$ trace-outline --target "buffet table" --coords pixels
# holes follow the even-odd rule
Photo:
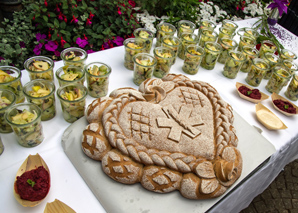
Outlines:
[[[106,212],[103,206],[96,198],[88,186],[65,153],[61,144],[63,132],[71,125],[63,119],[60,103],[56,96],[56,105],[57,113],[54,118],[48,121],[42,122],[45,139],[39,146],[32,148],[26,148],[19,146],[13,133],[0,135],[6,149],[0,157],[0,176],[1,188],[0,192],[1,202],[1,212],[43,212],[47,202],[52,202],[57,199],[65,203],[71,207],[77,212]],[[192,80],[206,81],[218,90],[223,99],[230,104],[239,115],[252,126],[256,127],[267,140],[274,146],[277,151],[252,174],[227,195],[225,194],[218,203],[211,208],[209,212],[238,212],[248,206],[253,198],[265,190],[284,167],[287,164],[296,158],[296,150],[298,150],[298,137],[297,122],[298,116],[288,117],[276,111],[273,107],[270,99],[261,102],[279,117],[285,124],[288,128],[284,130],[270,131],[257,121],[254,104],[240,98],[237,93],[235,85],[238,82],[246,84],[245,79],[246,73],[239,73],[236,79],[231,80],[224,77],[221,72],[224,65],[217,63],[214,70],[208,71],[200,67],[199,72],[195,75],[188,75],[182,72],[183,61],[178,58],[175,64],[171,69],[171,73],[184,74]],[[43,202],[38,206],[31,208],[26,208],[22,206],[14,199],[13,192],[13,185],[15,176],[18,169],[29,154],[34,155],[38,152],[47,164],[50,170],[51,178],[51,188],[49,193]],[[132,82],[133,72],[125,68],[123,64],[124,60],[124,47],[122,46],[90,54],[89,55],[86,63],[97,61],[103,62],[111,66],[112,70],[110,77],[109,92],[121,87],[128,87],[139,88]],[[288,49],[292,50],[298,55],[298,38],[278,25],[274,31],[281,32],[281,43]],[[256,20],[256,18],[237,22],[239,28],[252,25]],[[258,88],[260,90],[270,96],[271,94],[266,91],[265,86],[268,80],[264,80]],[[22,81],[23,85],[29,81],[29,77],[27,72],[23,71]],[[63,65],[62,61],[57,61],[54,70],[55,71]],[[87,105],[95,99],[88,96],[87,101]],[[285,87],[279,94],[284,96]],[[55,84],[58,88],[58,82],[55,78]],[[236,36],[234,40],[239,41],[239,37]],[[101,180],[98,180],[99,188]],[[297,105],[298,101],[292,103]],[[99,164],[98,169],[102,169]]]

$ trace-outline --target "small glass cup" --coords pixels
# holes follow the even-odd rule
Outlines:
[[[222,21],[222,26],[228,28],[229,28],[235,32],[238,27],[238,25],[234,22],[230,20],[225,19],[225,20]]]
[[[294,74],[291,81],[290,82],[287,88],[287,89],[284,94],[285,94],[286,97],[293,101],[297,101],[298,99],[298,75],[296,74]]]
[[[260,84],[266,73],[270,68],[268,63],[266,63],[263,59],[257,58],[256,58],[252,60],[252,63],[250,71],[249,71],[247,76],[245,80],[249,85],[257,87]]]
[[[229,56],[225,63],[223,70],[223,72],[222,72],[224,76],[231,79],[235,79],[242,65],[245,60],[245,58],[244,53],[232,50],[230,51],[229,52]]]
[[[207,28],[211,30],[213,32],[216,27],[216,24],[212,21],[206,19],[202,19],[201,21],[200,19],[199,26],[198,35],[200,36],[202,29],[206,29]]]
[[[143,40],[139,38],[129,38],[125,40],[124,41],[123,43],[125,48],[124,65],[125,67],[130,70],[133,70],[134,68],[133,56],[134,56],[139,53],[144,52],[146,52],[146,48],[144,40]]]
[[[245,46],[251,45],[254,46],[256,45],[256,40],[251,37],[248,37],[243,35],[243,36],[240,37],[240,43],[239,41],[238,51],[242,51],[242,47]]]
[[[242,53],[245,55],[246,59],[246,60],[242,65],[240,69],[240,71],[245,72],[243,73],[248,73],[250,71],[253,59],[258,58],[259,51],[253,46],[249,45],[250,46],[243,46],[242,49]]]
[[[137,85],[139,86],[141,83],[147,79],[152,77],[157,62],[156,58],[146,53],[140,53],[136,55],[135,55],[133,59],[134,61],[134,71],[133,82]]]
[[[166,47],[155,47],[153,53],[154,51],[154,56],[157,60],[157,62],[153,75],[158,78],[161,78],[168,74],[170,72],[171,66],[172,66],[175,54],[172,50]]]
[[[282,49],[280,55],[281,60],[286,60],[293,61],[297,59],[297,56],[294,52],[287,49]]]
[[[244,31],[243,35],[249,37],[251,37],[255,40],[258,38],[259,34],[257,31],[257,30],[250,28],[246,27],[245,29],[244,27]]]
[[[24,85],[24,93],[28,102],[37,105],[41,110],[41,121],[46,121],[51,119],[55,117],[56,113],[55,98],[55,86],[53,82],[48,80],[38,79],[31,81]]]
[[[266,54],[265,52],[263,59],[269,64],[270,68],[266,74],[265,73],[264,79],[270,79],[271,76],[275,67],[279,64],[279,56],[274,54],[274,53],[267,52]]]
[[[197,73],[201,62],[203,57],[205,53],[203,48],[198,45],[190,45],[186,47],[186,50],[184,62],[182,69],[185,73],[193,75]]]
[[[16,97],[14,93],[12,91],[4,89],[0,89],[0,133],[10,133],[13,131],[11,127],[6,121],[5,117],[5,113],[10,107],[14,105],[16,101]]]
[[[247,27],[242,27],[244,28],[239,28],[237,31],[237,35],[240,37],[244,35],[245,31],[245,28]]]
[[[87,52],[84,50],[80,48],[73,47],[69,47],[71,48],[64,49],[61,53],[60,55],[63,61],[65,66],[71,65],[79,67],[82,69],[84,68],[86,60],[87,60],[88,56]]]
[[[44,139],[43,131],[41,121],[41,111],[39,107],[34,104],[30,103],[20,103],[22,104],[17,104],[9,108],[6,113],[5,116],[6,121],[10,124],[17,138],[18,143],[22,146],[27,147],[34,147],[40,144]]]
[[[181,45],[181,40],[179,38],[172,36],[164,36],[161,41],[161,46],[169,48],[175,53],[175,58],[174,56],[173,64],[175,64],[177,56],[178,56],[178,52]]]
[[[56,72],[56,77],[58,80],[59,86],[63,86],[67,84],[74,83],[79,83],[83,85],[85,80],[85,74],[84,70],[79,67],[71,65],[67,66],[64,66],[59,68]]]
[[[4,147],[1,137],[0,138],[0,155],[3,153],[4,149]]]
[[[216,42],[217,38],[218,38],[218,34],[214,31],[213,32],[208,29],[202,29],[199,41],[199,45],[202,47],[204,47],[206,42]]]
[[[219,39],[224,37],[233,38],[235,35],[235,33],[232,29],[224,27],[220,27],[219,30],[218,39],[219,37]]]
[[[203,58],[201,63],[201,67],[206,68],[204,69],[210,70],[214,69],[216,63],[219,56],[222,51],[222,48],[220,44],[212,42],[206,42],[204,49],[205,53],[204,57]]]
[[[224,64],[229,57],[229,51],[231,50],[235,50],[237,46],[238,45],[236,41],[231,38],[227,37],[222,37],[224,38],[220,38],[218,43],[221,45],[222,49],[222,51],[220,55],[219,54],[218,62]]]
[[[0,74],[1,72],[0,79],[0,89],[6,89],[12,91],[16,96],[16,103],[21,103],[25,101],[25,97],[23,93],[23,87],[21,81],[22,72],[17,68],[12,66],[0,66]]]
[[[264,54],[267,52],[275,53],[277,50],[277,49],[276,45],[272,42],[268,40],[263,41],[261,42],[261,46],[259,52],[259,57],[262,58],[263,58]]]
[[[91,97],[97,98],[105,96],[108,94],[109,81],[109,77],[111,73],[112,70],[110,66],[106,64],[99,62],[92,62],[85,66],[84,71],[86,74],[87,83],[88,93]]]
[[[174,35],[176,32],[176,27],[174,25],[167,23],[163,22],[165,23],[161,23],[157,25],[156,43],[156,47],[162,46],[161,45],[161,38],[165,36],[174,36]]]
[[[84,116],[85,109],[85,105],[86,101],[85,100],[88,93],[86,87],[80,84],[69,84],[58,88],[57,93],[58,98],[60,99],[61,107],[63,112],[63,116],[66,121],[70,123],[72,123]]]
[[[271,93],[275,92],[275,93],[279,94],[279,93],[285,85],[286,86],[289,81],[291,77],[291,74],[286,70],[279,66],[276,66],[270,78],[265,87],[267,91]]]
[[[184,60],[185,54],[185,50],[187,46],[193,44],[197,44],[198,42],[198,36],[196,34],[192,33],[183,33],[181,36],[180,41],[181,39],[181,45],[178,51],[178,57],[183,60]]]
[[[194,31],[196,27],[196,26],[193,22],[186,20],[180,20],[178,23],[177,36],[180,38],[183,33],[194,33]]]
[[[154,33],[147,29],[143,28],[139,28],[135,30],[134,31],[133,33],[136,38],[138,38],[142,39],[145,43],[145,48],[147,53],[150,53],[152,46],[154,35]]]
[[[296,72],[298,71],[298,65],[292,61],[290,60],[284,60],[281,62],[281,66],[291,73],[292,75]]]
[[[24,62],[24,66],[26,70],[27,70],[29,74],[30,80],[41,79],[47,80],[54,81],[54,75],[53,71],[54,67],[54,63],[52,59],[44,56],[35,56],[28,59]]]

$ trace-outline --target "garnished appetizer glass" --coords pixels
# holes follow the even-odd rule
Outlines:
[[[257,31],[257,30],[250,28],[246,27],[245,29],[244,27],[244,34],[242,35],[249,37],[251,37],[255,40],[258,38],[259,34]]]
[[[106,64],[99,62],[94,62],[85,66],[85,71],[87,80],[87,84],[88,92],[91,97],[97,98],[101,97],[106,96],[108,92],[109,82],[109,77],[111,73],[112,70],[110,66]]]
[[[6,120],[11,126],[17,138],[18,143],[22,146],[27,147],[34,147],[38,145],[43,141],[44,137],[41,122],[41,112],[40,108],[36,105],[31,103],[20,103],[22,104],[17,104],[13,106],[8,109],[5,115]]]
[[[125,48],[124,65],[127,69],[132,70],[134,69],[133,55],[134,56],[139,53],[144,52],[146,52],[146,48],[144,40],[143,40],[139,38],[127,38],[123,43]]]
[[[293,101],[297,101],[298,99],[298,75],[296,74],[294,74],[291,81],[288,86],[286,91],[285,92],[285,96],[291,100]]]
[[[147,29],[143,28],[139,28],[137,29],[133,32],[133,33],[136,38],[138,38],[142,39],[145,43],[145,48],[147,53],[150,53],[152,46],[154,35],[154,33]]]
[[[82,68],[76,66],[70,65],[68,66],[64,66],[59,68],[56,72],[56,78],[58,79],[59,85],[60,86],[62,86],[71,83],[79,83],[83,85],[85,80],[85,73]]]
[[[261,46],[259,52],[259,57],[262,58],[266,52],[268,52],[275,53],[277,50],[277,48],[274,43],[268,40],[263,41],[261,42]]]
[[[178,23],[177,37],[178,35],[179,39],[183,33],[193,33],[196,27],[196,26],[193,22],[186,20],[180,20]]]
[[[230,20],[225,19],[225,20],[222,21],[222,27],[231,28],[229,29],[233,30],[234,33],[238,27],[238,25],[234,22]]]
[[[249,85],[257,87],[260,84],[266,73],[270,68],[268,63],[267,63],[262,59],[258,58],[254,58],[256,59],[253,59],[250,71],[249,71],[247,76],[245,80]]]
[[[294,74],[297,70],[298,72],[298,65],[294,62],[291,60],[284,60],[281,62],[281,66],[292,74]]]
[[[55,86],[53,82],[47,80],[37,79],[32,81],[31,81],[24,85],[24,93],[28,102],[37,105],[41,110],[41,119],[42,121],[46,121],[51,119],[56,116],[55,95]]]
[[[199,43],[200,46],[203,47],[204,47],[206,42],[216,42],[217,38],[218,38],[218,34],[214,31],[210,31],[209,29],[202,29],[200,36]]]
[[[240,68],[245,60],[245,57],[243,53],[236,51],[232,50],[230,51],[229,52],[229,56],[226,61],[222,72],[225,77],[232,79],[236,78],[237,75],[240,69]]]
[[[26,70],[27,70],[29,74],[30,80],[41,79],[47,80],[54,81],[54,75],[53,71],[54,67],[54,63],[52,59],[44,56],[35,56],[28,59],[24,62],[24,66]]]
[[[134,71],[133,82],[137,85],[139,86],[141,83],[147,79],[152,77],[157,61],[154,57],[146,53],[140,53],[133,57],[134,63]]]
[[[243,73],[248,73],[250,71],[253,59],[258,58],[259,52],[254,46],[250,45],[248,46],[243,46],[241,52],[245,55],[246,59],[246,60],[242,65],[240,69],[240,71],[245,72]]]
[[[269,79],[271,76],[273,72],[275,67],[279,64],[279,56],[274,54],[274,53],[267,52],[266,54],[265,52],[263,59],[269,64],[270,68],[266,74],[265,73],[264,79]]]
[[[20,70],[18,68],[10,66],[0,66],[0,89],[6,89],[12,91],[16,96],[16,103],[20,103],[24,102],[25,98],[24,94],[23,93],[23,87],[21,82],[21,78],[22,74]]]
[[[203,58],[201,63],[201,67],[206,68],[204,69],[210,70],[214,69],[216,63],[219,56],[222,51],[222,48],[220,44],[212,42],[206,42],[204,49],[205,53],[204,57]]]
[[[162,78],[163,77],[169,73],[174,60],[175,54],[172,50],[166,47],[155,47],[153,53],[154,51],[154,56],[157,60],[157,62],[153,75],[158,78]]]
[[[215,27],[216,29],[216,25],[215,23],[211,21],[206,19],[202,19],[201,21],[200,19],[199,26],[198,35],[200,36],[202,29],[208,28],[209,29],[212,31],[214,31]]]
[[[287,84],[291,77],[291,74],[286,70],[279,66],[276,66],[270,78],[265,87],[267,91],[271,93],[275,92],[276,94],[280,94],[279,93],[282,89]]]
[[[10,107],[14,105],[16,101],[16,97],[14,93],[12,91],[3,89],[0,89],[0,133],[10,133],[13,131],[11,127],[6,121],[5,117],[5,113],[9,108]]]
[[[250,45],[255,46],[256,44],[256,40],[251,37],[248,37],[243,35],[243,36],[240,37],[239,45],[238,47],[238,51],[242,51],[243,46],[248,46]]]
[[[175,64],[179,49],[181,46],[181,40],[178,38],[174,36],[164,36],[161,41],[161,46],[169,48],[174,51],[175,56],[173,62],[173,64]]]
[[[184,62],[182,69],[185,73],[193,75],[197,73],[201,62],[203,57],[205,53],[203,48],[201,46],[197,45],[190,45],[186,47],[186,50]]]
[[[222,49],[222,51],[219,56],[218,61],[220,63],[224,64],[228,58],[229,56],[229,51],[234,50],[236,49],[237,45],[238,45],[236,41],[228,37],[222,37],[224,38],[220,38],[218,43],[221,45]]]
[[[288,60],[293,61],[297,59],[297,56],[294,52],[287,49],[282,49],[280,53],[280,59],[283,60]]]
[[[187,46],[193,44],[197,44],[199,40],[198,41],[198,36],[196,34],[192,33],[183,33],[181,36],[180,41],[181,39],[181,46],[178,51],[178,57],[183,60],[184,60],[185,54],[185,50]]]
[[[69,47],[71,48],[64,49],[61,53],[60,55],[63,61],[65,66],[67,66],[71,65],[79,67],[82,69],[84,68],[86,60],[87,60],[88,55],[86,51],[80,48],[73,47]]]
[[[161,45],[161,41],[162,37],[167,36],[174,36],[174,35],[176,32],[176,27],[174,25],[167,23],[162,23],[158,25],[157,26],[156,43],[156,47],[162,46]]]
[[[224,27],[220,27],[219,30],[218,38],[228,37],[229,38],[233,38],[235,35],[235,33],[232,29]]]
[[[84,116],[85,108],[85,100],[88,93],[86,87],[80,84],[69,84],[58,88],[57,93],[57,95],[60,100],[64,118],[67,122],[72,123]]]

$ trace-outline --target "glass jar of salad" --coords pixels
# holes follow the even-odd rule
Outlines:
[[[193,22],[186,20],[180,20],[178,23],[177,32],[177,36],[180,38],[183,32],[184,33],[194,33],[194,31],[196,27],[196,26]]]
[[[134,31],[133,33],[136,38],[139,38],[143,40],[145,44],[145,49],[147,53],[150,53],[152,46],[154,35],[155,34],[151,31],[147,29],[143,28],[139,28],[135,30]]]
[[[231,28],[221,27],[220,26],[219,31],[218,37],[219,39],[224,37],[233,38],[235,35],[235,33]]]
[[[238,27],[238,25],[234,22],[230,20],[226,19],[222,21],[222,27],[231,28],[229,29],[233,30],[234,33]]]
[[[22,104],[17,104],[9,108],[6,113],[5,116],[6,121],[10,124],[17,138],[18,143],[22,146],[27,147],[34,147],[42,143],[44,139],[43,131],[41,121],[41,112],[40,108],[36,105],[31,103],[20,103]]]
[[[182,69],[185,73],[193,75],[197,73],[202,59],[205,53],[203,48],[198,45],[190,45],[186,47],[186,50],[184,62]]]
[[[250,71],[253,59],[258,58],[259,51],[253,46],[249,45],[250,46],[243,46],[242,49],[242,53],[245,55],[246,59],[244,63],[242,65],[240,69],[240,71],[245,72],[243,73],[248,73]]]
[[[197,44],[198,42],[198,36],[193,33],[183,33],[181,36],[180,41],[181,39],[181,46],[178,51],[178,57],[183,60],[184,60],[185,54],[185,50],[187,46],[193,44]]]
[[[157,62],[156,58],[146,53],[140,53],[136,55],[135,55],[133,59],[134,61],[134,71],[133,82],[137,85],[139,86],[142,82],[149,78],[151,78],[155,69]]]
[[[249,37],[253,38],[255,40],[258,38],[259,34],[257,31],[257,30],[250,28],[246,27],[245,29],[244,27],[244,31],[243,35]]]
[[[288,60],[293,61],[297,59],[297,55],[292,51],[287,49],[282,49],[280,52],[280,56],[281,60]]]
[[[87,52],[84,50],[80,48],[72,47],[65,49],[61,52],[60,56],[63,61],[65,66],[71,65],[79,67],[82,69],[84,68],[86,60],[87,60],[88,56]]]
[[[6,89],[12,91],[16,96],[16,103],[20,103],[24,102],[25,98],[24,94],[23,93],[23,87],[21,81],[22,72],[17,68],[12,66],[0,66],[0,89]]]
[[[245,57],[243,53],[241,52],[236,51],[234,50],[230,50],[228,56],[229,56],[226,61],[222,72],[225,77],[232,79],[236,78],[237,75],[239,71],[241,66],[245,60]]]
[[[44,56],[35,56],[28,59],[24,62],[24,66],[26,70],[27,70],[29,74],[30,80],[41,79],[47,80],[54,81],[54,76],[53,71],[54,67],[54,63],[52,59]]]
[[[275,67],[279,64],[279,56],[274,54],[274,53],[267,52],[266,54],[265,52],[263,59],[269,64],[270,68],[266,74],[265,73],[264,79],[269,79],[271,76]]]
[[[133,56],[134,56],[139,53],[146,52],[146,48],[144,40],[143,40],[139,38],[129,38],[125,40],[124,41],[123,43],[125,48],[124,65],[125,67],[130,70],[133,70],[134,68]]]
[[[229,51],[234,50],[236,49],[237,45],[238,45],[236,41],[228,37],[222,37],[224,38],[220,38],[218,43],[221,45],[222,49],[222,51],[219,56],[218,61],[220,63],[224,64],[229,57]]]
[[[199,25],[198,36],[200,36],[202,29],[206,29],[207,28],[211,31],[213,32],[216,27],[216,24],[212,21],[206,19],[202,19],[201,21],[200,19]]]
[[[242,27],[244,28],[239,28],[237,31],[237,35],[240,37],[244,35],[245,31],[245,28],[247,27]]]
[[[210,31],[209,29],[202,29],[199,41],[199,45],[202,47],[204,47],[206,42],[216,42],[217,38],[218,38],[218,34],[214,31]]]
[[[284,60],[281,62],[281,66],[292,74],[293,74],[298,71],[298,65],[294,62],[291,60]]]
[[[13,131],[11,127],[6,121],[5,117],[5,113],[9,108],[10,107],[14,105],[16,101],[16,97],[14,93],[12,91],[4,89],[0,89],[0,133],[10,133]]]
[[[238,47],[238,51],[242,51],[242,47],[244,46],[248,46],[250,45],[255,46],[256,44],[256,40],[251,37],[248,37],[243,35],[243,36],[240,37],[239,45]]]
[[[298,75],[296,74],[294,74],[290,83],[287,88],[287,89],[284,94],[285,94],[286,97],[293,101],[297,101],[298,99]]]
[[[161,46],[161,41],[162,37],[167,36],[174,36],[174,35],[176,32],[176,27],[174,25],[167,23],[164,22],[157,25],[156,44],[156,48],[157,47]]]
[[[219,56],[222,51],[222,48],[220,44],[212,42],[206,42],[205,46],[204,48],[205,54],[202,59],[201,66],[202,67],[208,70],[210,70],[214,69],[216,63]]]
[[[56,72],[56,77],[58,80],[59,86],[62,86],[71,83],[79,83],[83,85],[85,80],[85,73],[82,68],[71,65],[67,66],[64,66],[59,68]]]
[[[56,116],[55,95],[55,86],[53,82],[47,80],[37,79],[32,81],[31,81],[24,85],[24,93],[28,102],[37,105],[41,110],[41,121],[46,121],[51,119]]]
[[[110,66],[101,62],[93,62],[87,65],[84,68],[86,75],[88,92],[91,97],[97,98],[105,96],[108,94],[109,81],[109,77],[111,73],[112,70]]]
[[[161,46],[169,48],[174,51],[175,56],[173,62],[173,64],[175,64],[179,49],[180,47],[181,49],[181,40],[178,38],[174,36],[164,36],[161,41]]]
[[[270,68],[268,63],[266,63],[263,59],[257,58],[256,58],[252,60],[252,63],[250,71],[249,71],[247,76],[245,80],[249,85],[257,87],[260,84],[266,73],[269,69]]]
[[[57,95],[60,100],[62,110],[64,119],[68,122],[71,123],[75,122],[75,121],[84,116],[85,108],[85,100],[88,93],[86,87],[80,84],[69,84],[58,88],[57,93]]]
[[[154,51],[154,56],[157,60],[157,62],[153,75],[158,78],[162,78],[163,77],[169,73],[172,65],[173,64],[174,56],[175,56],[174,52],[170,49],[166,47],[155,47],[153,53]]]
[[[261,46],[259,52],[260,52],[259,55],[260,58],[263,58],[264,54],[267,52],[275,53],[277,50],[277,48],[274,43],[268,40],[265,40],[261,42]]]
[[[275,92],[275,93],[279,94],[279,93],[284,86],[286,86],[289,81],[291,77],[291,74],[286,70],[279,66],[276,66],[270,78],[265,87],[267,91],[271,93]]]

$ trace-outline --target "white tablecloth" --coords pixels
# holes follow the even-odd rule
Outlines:
[[[70,124],[63,120],[61,108],[58,98],[56,96],[56,102],[57,114],[52,120],[43,122],[42,123],[44,130],[45,140],[39,146],[32,148],[26,148],[19,146],[13,133],[7,134],[0,134],[5,147],[4,153],[0,157],[0,196],[1,212],[43,212],[47,202],[53,202],[56,198],[72,207],[77,212],[105,212],[99,201],[97,200],[65,154],[61,145],[61,137],[64,131]],[[235,111],[237,111],[248,123],[261,129],[263,136],[271,142],[275,147],[277,151],[265,166],[250,178],[211,210],[213,212],[237,212],[248,206],[252,199],[264,190],[278,174],[288,162],[294,159],[298,145],[297,137],[298,133],[297,122],[298,116],[291,117],[287,117],[275,110],[272,105],[270,99],[266,100],[262,103],[271,110],[289,127],[285,130],[273,131],[269,131],[257,121],[255,113],[255,105],[240,98],[239,97],[235,88],[235,82],[245,83],[246,74],[240,72],[235,80],[225,78],[221,73],[223,65],[217,64],[214,70],[207,71],[201,67],[196,75],[186,75],[182,70],[183,61],[178,58],[175,65],[171,69],[171,73],[184,74],[193,80],[205,81],[209,83],[217,89],[225,101],[231,104]],[[13,185],[15,176],[18,169],[29,154],[33,155],[37,153],[40,154],[49,166],[51,174],[51,188],[49,194],[41,204],[32,208],[26,208],[17,203],[13,195]],[[129,87],[138,88],[132,81],[133,72],[127,69],[123,66],[124,58],[124,46],[89,54],[87,62],[101,61],[112,66],[112,73],[110,76],[109,92],[121,87]],[[277,28],[287,40],[281,41],[287,49],[291,49],[298,53],[298,41],[297,37],[278,26]],[[257,19],[251,19],[237,22],[239,28],[252,25]],[[22,82],[24,86],[29,80],[28,74],[23,70]],[[264,80],[258,88],[263,92],[272,95],[266,91],[265,87],[267,80]],[[63,65],[62,60],[55,63],[55,71]],[[94,99],[88,96],[87,101],[87,105]],[[279,94],[284,95],[285,87]],[[55,78],[55,84],[58,88],[58,83]],[[238,37],[234,38],[239,41]],[[298,101],[295,102],[297,106]]]

